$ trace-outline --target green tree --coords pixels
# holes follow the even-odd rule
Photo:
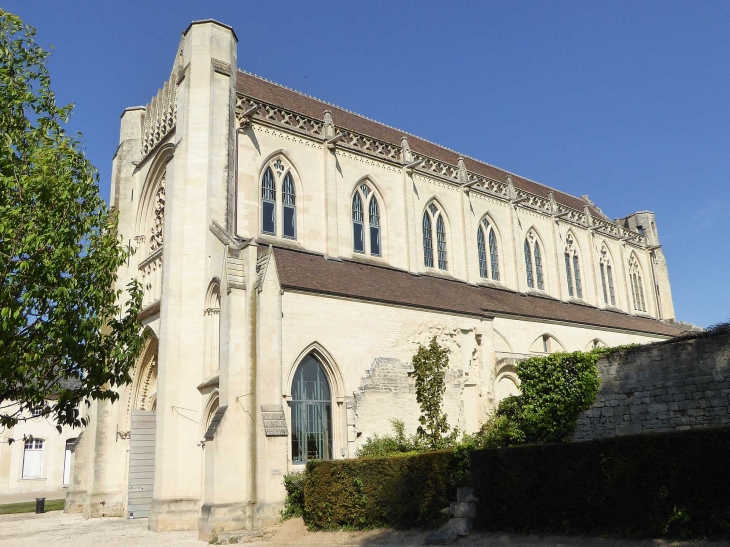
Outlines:
[[[448,435],[450,429],[447,419],[447,415],[442,412],[442,401],[445,390],[445,374],[448,367],[448,357],[450,350],[439,345],[434,335],[428,347],[420,345],[412,360],[414,370],[416,397],[421,409],[420,424],[417,430],[418,437],[428,448],[433,449],[441,448],[453,441],[456,434]]]
[[[11,426],[35,409],[63,424],[75,426],[86,425],[77,408],[93,399],[117,399],[114,387],[131,381],[129,372],[142,345],[137,316],[141,306],[141,287],[133,281],[126,292],[116,290],[117,270],[126,260],[129,252],[118,242],[115,215],[109,211],[99,193],[98,174],[82,153],[80,137],[70,137],[64,130],[73,106],[57,106],[46,63],[49,56],[35,41],[35,30],[16,16],[0,9],[0,426]]]

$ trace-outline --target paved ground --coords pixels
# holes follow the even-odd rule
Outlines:
[[[85,520],[79,515],[67,515],[59,511],[38,515],[32,514],[0,515],[0,547],[53,547],[57,546],[94,547],[201,547],[209,544],[197,540],[197,532],[178,532],[159,534],[147,531],[147,519],[132,520],[108,518]],[[307,532],[300,520],[291,520],[274,528],[260,543],[248,545],[252,547],[313,546],[353,546],[406,547],[423,545],[424,533],[412,531],[375,530],[364,532],[349,532],[315,533]],[[695,547],[717,547],[730,545],[726,542],[689,541],[685,542],[668,542],[661,540],[632,541],[594,538],[529,536],[506,534],[480,534],[458,540],[454,547]]]

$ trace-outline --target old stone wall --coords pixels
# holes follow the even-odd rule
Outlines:
[[[607,356],[598,361],[601,385],[595,404],[578,419],[573,439],[579,441],[620,435],[730,425],[730,329],[723,328],[697,338],[658,343]]]

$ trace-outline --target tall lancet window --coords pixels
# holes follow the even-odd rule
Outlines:
[[[291,427],[292,459],[294,463],[305,463],[309,460],[317,460],[332,459],[332,405],[330,387],[323,368],[317,359],[311,354],[305,357],[295,373],[292,388],[291,415]]]
[[[600,259],[600,269],[601,281],[604,303],[607,305],[616,306],[612,271],[611,260],[608,250],[605,244],[601,247]]]
[[[531,229],[524,243],[525,265],[526,269],[527,285],[530,288],[536,288],[540,290],[544,290],[544,279],[542,265],[542,258],[539,243],[534,232]],[[533,271],[533,262],[534,264],[534,274]]]
[[[574,238],[572,234],[568,233],[566,237],[566,246],[564,255],[565,261],[567,288],[569,296],[575,296],[578,298],[583,298],[581,275],[579,259]]]
[[[220,319],[221,301],[220,286],[216,280],[210,285],[206,299],[206,307],[204,311],[205,319],[204,326],[206,361],[206,374],[211,374],[216,372],[220,367]]]
[[[532,262],[532,257],[531,248],[527,240],[525,240],[524,247],[525,260],[526,268],[527,280],[527,284],[529,288],[534,288],[534,278]]]
[[[448,270],[448,264],[447,246],[446,235],[446,230],[442,212],[436,204],[432,201],[428,206],[424,212],[422,225],[423,231],[424,263],[426,267],[434,267],[433,244],[434,239],[436,240],[437,260],[438,268],[442,270]],[[433,230],[434,224],[436,233],[434,238]]]
[[[629,260],[629,275],[632,292],[632,300],[635,311],[647,312],[644,294],[642,278],[641,268],[635,254],[632,254]]]
[[[431,216],[426,212],[424,212],[422,225],[423,233],[424,261],[425,267],[434,267],[433,258],[433,250],[432,227]]]
[[[267,168],[264,173],[262,180],[262,231],[267,234],[276,235],[276,187],[273,173],[271,168]]]
[[[282,156],[271,160],[264,171],[261,182],[262,201],[261,206],[262,214],[261,227],[262,233],[291,239],[297,239],[296,181],[293,170],[287,160]]]
[[[486,279],[490,278],[494,280],[499,280],[498,252],[495,232],[493,228],[486,218],[482,220],[478,229],[477,239],[480,276]],[[486,245],[487,241],[489,245],[489,262],[487,259],[487,252]]]
[[[376,197],[373,195],[370,201],[369,209],[370,247],[371,254],[375,256],[380,256],[381,252],[380,231],[380,217],[378,203]]]
[[[296,239],[296,200],[294,182],[291,173],[287,173],[283,180],[283,234],[285,238]]]
[[[374,256],[381,256],[382,252],[381,235],[381,217],[379,204],[374,192],[368,183],[360,183],[354,192],[352,206],[353,236],[353,249],[356,253],[367,254]]]

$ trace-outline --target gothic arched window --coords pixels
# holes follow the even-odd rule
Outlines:
[[[485,217],[480,224],[477,235],[478,251],[480,274],[481,278],[489,278],[491,272],[491,279],[495,280],[499,280],[498,252],[497,248],[496,237],[493,226],[492,227]],[[489,261],[487,261],[487,254],[486,245],[487,241],[489,245]]]
[[[608,250],[605,245],[601,248],[600,265],[600,270],[602,289],[605,304],[607,305],[616,306],[612,269],[610,256]]]
[[[578,255],[575,242],[571,232],[566,235],[566,246],[564,255],[566,272],[566,277],[569,296],[574,296],[574,284],[575,286],[575,296],[582,299],[582,287],[581,274]]]
[[[629,260],[629,275],[632,291],[632,300],[635,310],[639,311],[646,312],[646,306],[642,279],[641,270],[638,260],[634,254],[632,254]]]
[[[279,236],[290,239],[297,239],[296,188],[294,177],[290,166],[280,157],[271,161],[264,171],[261,182],[262,209],[262,222],[261,227],[262,233],[275,236]],[[277,210],[281,205],[281,220],[278,220]],[[282,197],[277,201],[277,195]]]
[[[309,460],[316,459],[332,459],[332,405],[330,387],[323,368],[317,359],[311,354],[306,356],[298,367],[293,379],[291,407],[291,427],[292,459],[294,463],[304,463]]]
[[[355,190],[353,197],[352,207],[353,223],[353,248],[356,253],[369,254],[373,256],[381,256],[382,251],[381,238],[381,218],[379,205],[375,194],[367,183],[362,183]],[[365,211],[368,212],[367,222],[368,228],[365,227]]]
[[[433,250],[433,239],[434,241],[433,226],[435,220],[437,251],[437,262],[439,270],[448,270],[446,231],[442,212],[432,201],[424,212],[422,225],[423,229],[424,263],[426,267],[434,267]]]
[[[540,248],[537,238],[533,232],[531,231],[525,240],[524,247],[527,282],[528,288],[534,288],[536,283],[538,290],[544,290],[544,281],[542,265],[542,260]],[[534,275],[533,272],[533,260],[534,262]]]

